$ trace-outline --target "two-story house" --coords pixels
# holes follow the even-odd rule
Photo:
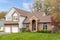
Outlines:
[[[50,15],[46,15],[46,14],[42,12],[34,13],[26,11],[13,7],[12,9],[11,7],[11,9],[7,14],[5,17],[6,18],[5,21],[4,26],[5,24],[4,28],[4,32],[10,32],[8,33],[14,32],[12,33],[16,32],[20,32],[20,28],[25,27],[30,29],[30,31],[45,30],[52,30],[53,28],[51,22],[51,16]]]

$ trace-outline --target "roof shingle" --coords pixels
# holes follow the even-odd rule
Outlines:
[[[29,20],[32,19],[30,18],[34,16],[38,18],[39,20],[39,22],[51,22],[51,16],[43,16],[43,12],[34,13],[22,10],[14,7],[14,8],[16,11],[20,16],[25,16],[26,18],[23,23],[29,23]]]

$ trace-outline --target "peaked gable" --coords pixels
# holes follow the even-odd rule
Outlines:
[[[23,23],[29,23],[29,21],[33,16],[37,17],[35,18],[39,20],[39,22],[51,22],[51,16],[43,16],[43,12],[34,13],[23,10],[13,7],[7,15],[9,15],[9,16],[13,14],[15,12],[19,14],[21,16],[22,16],[26,17]]]
[[[15,12],[15,9],[13,8],[11,8],[5,17],[10,16]]]

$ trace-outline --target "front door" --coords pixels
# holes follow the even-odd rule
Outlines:
[[[36,21],[34,19],[32,22],[32,31],[36,31]]]

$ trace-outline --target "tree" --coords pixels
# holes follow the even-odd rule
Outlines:
[[[32,5],[32,11],[34,12],[38,12],[43,11],[41,12],[49,13],[54,9],[55,11],[55,9],[57,5],[57,4],[56,0],[35,0],[33,4]]]
[[[35,1],[32,5],[32,11],[35,12],[40,12],[40,11],[44,12],[48,12],[48,8],[50,7],[50,4],[48,0],[35,0]]]
[[[55,30],[60,31],[60,0],[42,0],[44,1],[40,0],[35,0],[33,4],[32,5],[32,11],[35,12],[41,12],[39,11],[44,12],[48,15],[48,14],[52,16],[56,23],[55,28]]]
[[[4,11],[2,12],[0,12],[0,19],[3,18],[5,18],[5,15],[8,13]]]
[[[32,3],[33,6],[31,8],[33,13],[34,12],[40,11],[41,5],[40,7],[41,3],[40,0],[35,0],[33,4]]]

